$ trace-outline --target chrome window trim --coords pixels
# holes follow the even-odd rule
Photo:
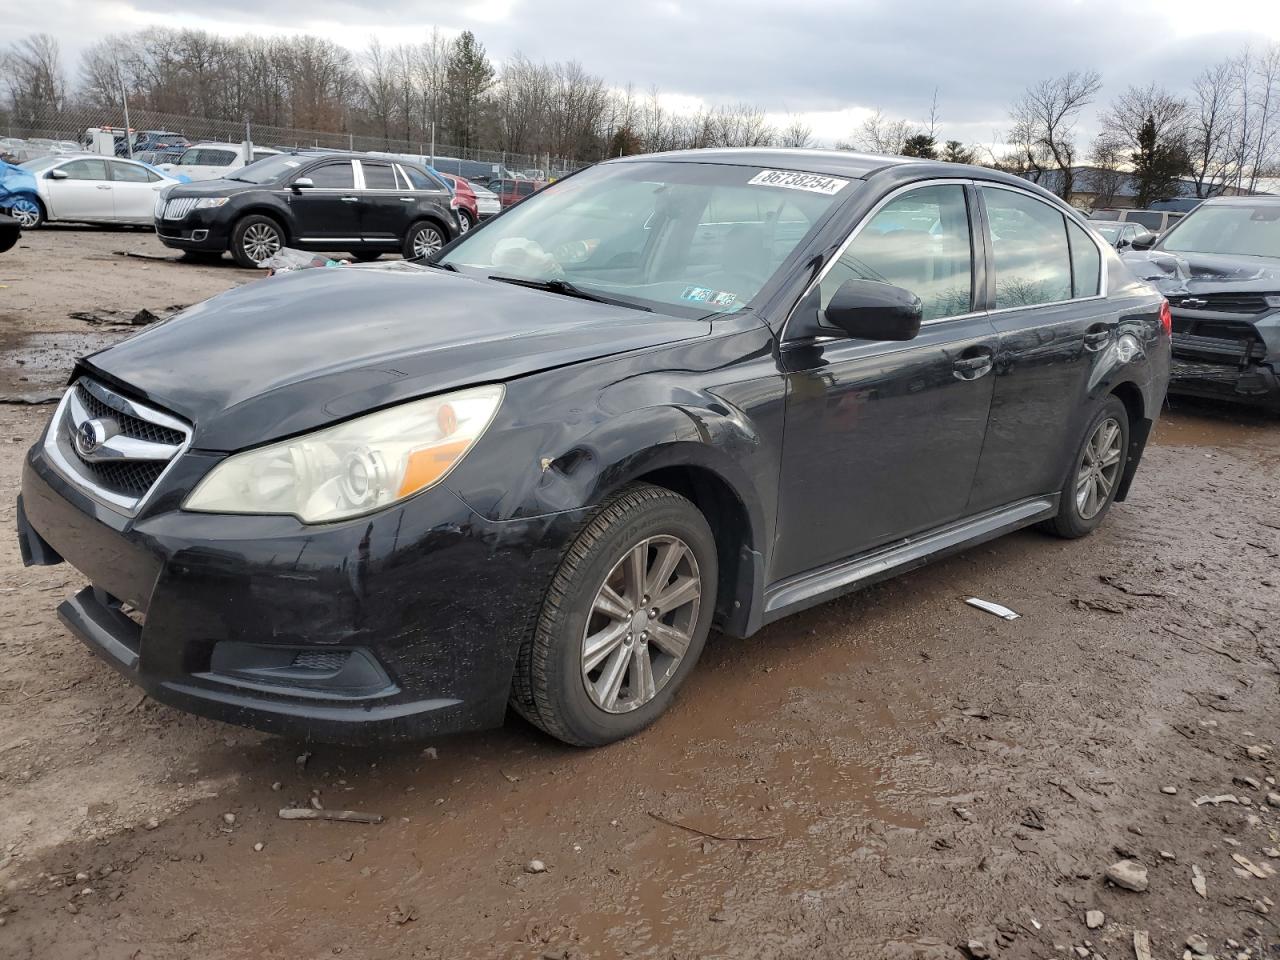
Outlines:
[[[148,502],[170,472],[190,447],[193,432],[191,426],[181,420],[145,404],[139,403],[119,394],[90,377],[81,376],[71,384],[58,404],[46,430],[43,446],[44,453],[57,472],[90,498],[131,518]],[[77,388],[82,382],[87,391],[105,404],[123,413],[181,432],[184,440],[148,490],[139,498],[124,496],[105,489],[94,483],[76,469],[63,453],[58,442],[59,432],[64,428],[66,415]]]
[[[786,330],[796,309],[822,281],[869,222],[890,202],[902,194],[918,188],[943,185],[955,185],[999,189],[1021,194],[1039,202],[1061,214],[1066,219],[1066,213],[1033,192],[1014,185],[970,178],[935,178],[906,184],[889,192],[868,211],[823,266],[816,278],[808,284],[788,315],[779,337],[779,342],[786,343]],[[1109,279],[1106,261],[1099,238],[1086,225],[1083,230],[1093,243],[1098,253],[1100,264],[1099,293],[1086,297],[1076,297],[1050,302],[974,311],[921,322],[922,327],[1035,308],[1041,308],[1106,299]],[[817,342],[828,342],[847,338],[834,336],[813,338]],[[990,268],[994,272],[994,257],[990,257]]]

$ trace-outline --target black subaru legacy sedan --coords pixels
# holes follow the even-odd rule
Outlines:
[[[340,153],[290,153],[272,155],[228,174],[225,178],[182,184],[167,189],[157,200],[153,216],[158,239],[166,246],[183,251],[187,259],[216,259],[228,251],[240,266],[254,268],[287,245],[304,250],[345,252],[358,261],[372,261],[386,253],[398,253],[410,260],[434,254],[460,232],[447,184],[424,169],[402,159]]]
[[[1169,309],[1068,206],[1026,182],[988,169],[848,153],[712,150],[618,159],[563,179],[456,241],[419,271],[361,267],[297,272],[234,289],[78,363],[65,397],[26,460],[17,526],[26,564],[73,563],[90,584],[59,608],[64,623],[100,656],[159,700],[216,718],[306,737],[344,741],[406,739],[501,724],[508,706],[570,744],[600,745],[637,732],[663,713],[693,669],[711,629],[746,638],[780,617],[1031,523],[1065,538],[1089,534],[1129,489],[1164,394],[1170,362]]]

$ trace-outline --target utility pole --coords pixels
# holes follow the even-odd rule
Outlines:
[[[122,97],[123,110],[125,133],[124,133],[127,155],[131,160],[133,157],[133,144],[126,90],[122,74],[119,71],[117,62],[117,71]]]
[[[434,118],[431,123],[431,161],[430,165],[434,168],[435,164],[436,144],[436,123]]]

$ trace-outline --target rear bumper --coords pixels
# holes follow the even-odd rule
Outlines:
[[[500,725],[505,715],[516,652],[577,521],[576,513],[494,524],[479,517],[446,488],[436,488],[387,511],[345,523],[310,528],[290,518],[202,515],[178,510],[177,497],[157,490],[154,509],[132,521],[93,501],[45,462],[37,445],[25,462],[16,524],[25,564],[71,562],[91,583],[58,608],[60,619],[93,652],[158,701],[210,718],[306,739],[352,743],[399,741]]]

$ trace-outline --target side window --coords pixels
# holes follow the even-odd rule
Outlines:
[[[395,173],[389,165],[369,163],[362,161],[362,170],[364,175],[365,187],[372,190],[392,190],[396,189]]]
[[[439,190],[444,188],[425,172],[411,166],[401,166],[402,171],[406,174],[409,179],[412,189],[419,190]]]
[[[113,180],[126,182],[145,183],[150,182],[149,172],[143,167],[133,164],[118,162],[112,162]]]
[[[81,159],[62,165],[59,169],[66,173],[68,178],[75,180],[104,181],[109,179],[106,159]]]
[[[1071,251],[1073,294],[1075,298],[1090,297],[1098,295],[1100,291],[1101,265],[1101,256],[1095,244],[1083,229],[1075,223],[1068,221],[1068,233]],[[1129,228],[1128,239],[1133,240],[1133,228]]]
[[[354,177],[352,164],[349,160],[322,164],[309,170],[303,176],[311,178],[316,188],[354,189]]]
[[[918,188],[893,199],[872,216],[820,282],[820,306],[825,309],[838,288],[848,279],[863,279],[891,284],[912,291],[923,303],[923,320],[934,320],[963,314],[971,311],[973,272],[972,244],[964,187],[958,183]]]
[[[1011,308],[1063,301],[1072,298],[1071,259],[1064,215],[1044,202],[1011,190],[983,187],[983,193],[990,225],[996,292],[995,309]]]

